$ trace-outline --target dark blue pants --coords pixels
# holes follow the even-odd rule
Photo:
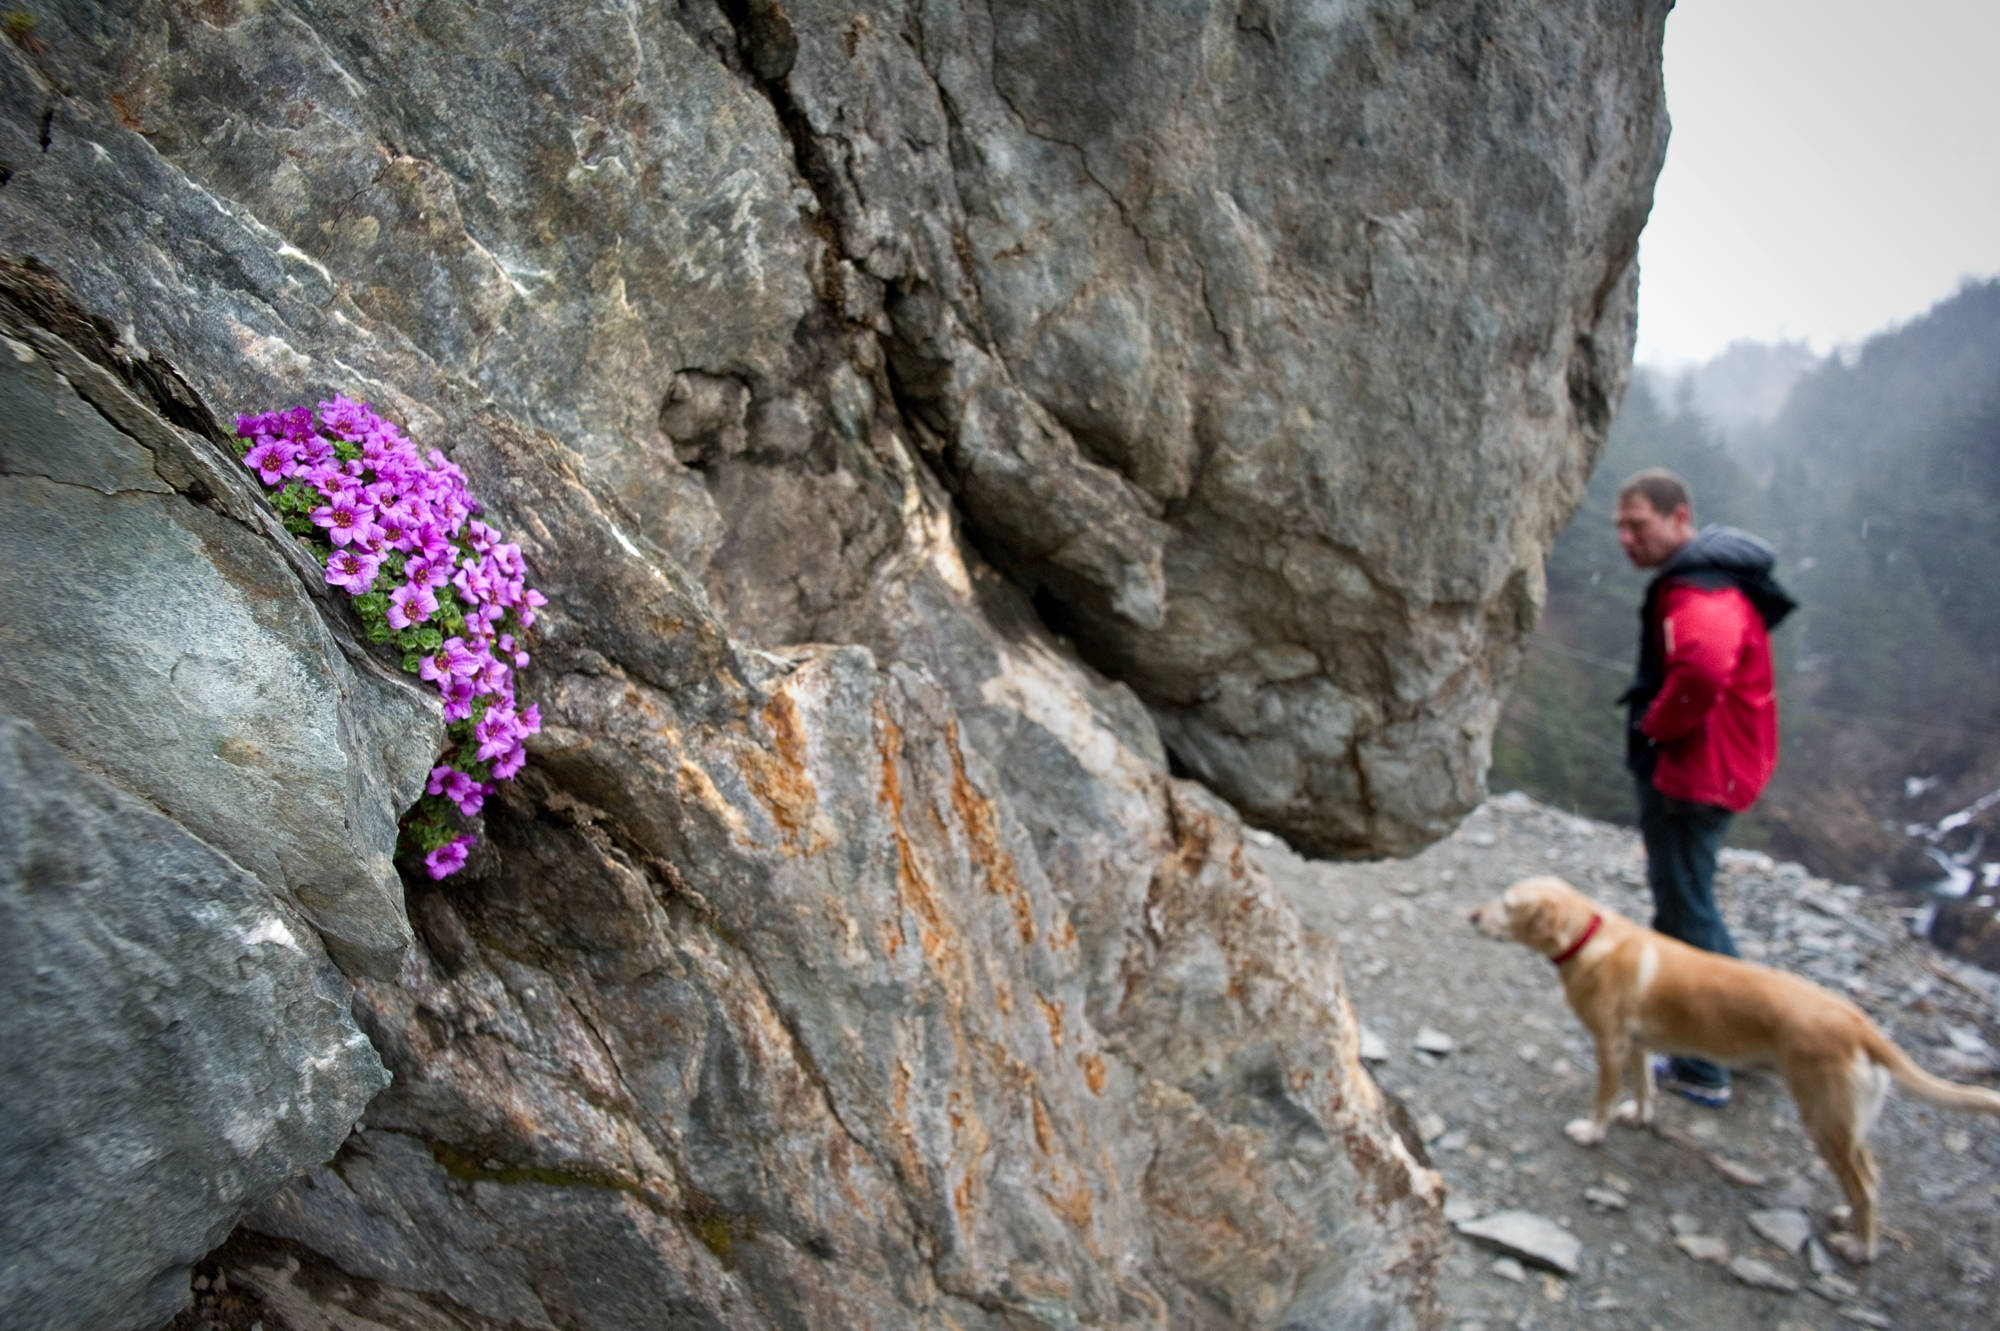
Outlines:
[[[1734,814],[1720,806],[1684,801],[1660,794],[1647,780],[1638,782],[1640,826],[1647,856],[1647,876],[1655,907],[1652,928],[1703,950],[1736,958],[1738,951],[1715,903],[1713,889],[1718,853]],[[1674,1074],[1683,1080],[1710,1086],[1727,1086],[1729,1071],[1700,1059],[1674,1058]]]

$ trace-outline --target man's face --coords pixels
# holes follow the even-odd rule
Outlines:
[[[1623,552],[1635,567],[1647,569],[1659,566],[1694,535],[1692,516],[1687,504],[1678,505],[1671,513],[1661,514],[1644,495],[1635,493],[1627,496],[1620,502],[1616,520],[1617,535]]]

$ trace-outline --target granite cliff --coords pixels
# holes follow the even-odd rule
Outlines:
[[[212,1250],[273,1327],[1411,1327],[1431,1324],[1439,1193],[1364,1070],[1339,972],[1243,848],[1245,818],[1322,854],[1402,852],[1439,835],[1478,799],[1495,712],[1541,598],[1541,562],[1599,450],[1630,359],[1636,243],[1664,145],[1660,3],[823,3],[416,5],[213,2],[25,5],[0,41],[0,909],[3,913],[0,1298],[32,1326],[157,1328],[185,1302],[187,1264]],[[440,884],[393,865],[394,829],[438,747],[438,709],[374,652],[233,460],[226,421],[343,391],[459,462],[550,598],[522,683],[547,722],[523,778],[488,805],[473,863]]]

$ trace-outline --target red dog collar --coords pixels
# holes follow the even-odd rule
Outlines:
[[[1594,913],[1591,921],[1576,940],[1559,955],[1551,959],[1553,964],[1559,967],[1575,957],[1594,935],[1601,923],[1601,916]]]

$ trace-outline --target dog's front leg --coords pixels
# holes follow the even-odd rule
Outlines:
[[[1573,1120],[1564,1126],[1566,1134],[1579,1145],[1590,1146],[1598,1144],[1604,1138],[1626,1065],[1629,1042],[1620,1037],[1596,1034],[1597,1075],[1591,1117]]]
[[[1648,1050],[1636,1040],[1629,1043],[1627,1058],[1627,1074],[1635,1089],[1635,1100],[1619,1106],[1618,1115],[1620,1121],[1648,1127],[1654,1122],[1656,1101]]]

